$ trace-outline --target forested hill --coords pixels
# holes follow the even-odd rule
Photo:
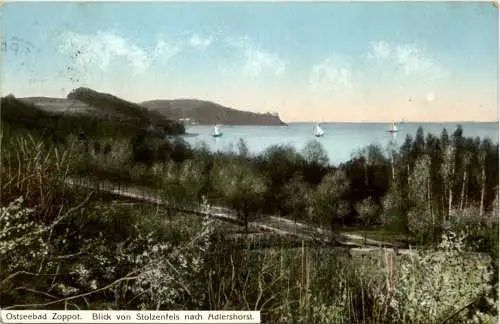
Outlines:
[[[119,116],[143,124],[147,124],[164,129],[168,133],[183,133],[184,130],[179,123],[170,120],[158,112],[149,110],[135,103],[127,101],[110,94],[100,92],[87,88],[77,88],[68,94],[67,98],[70,99],[77,100],[97,109],[106,112],[115,116]]]
[[[239,110],[223,106],[214,102],[192,99],[177,99],[175,100],[154,100],[142,102],[141,105],[151,110],[160,112],[169,119],[176,120],[184,119],[188,122],[206,125],[220,124],[227,125],[266,125],[270,126],[277,125],[287,125],[274,113],[257,113]]]
[[[12,95],[1,98],[1,121],[3,129],[24,130],[51,137],[55,140],[62,140],[69,134],[90,137],[129,137],[145,130],[159,135],[166,134],[184,134],[184,126],[180,123],[169,120],[159,113],[151,113],[139,106],[119,99],[107,94],[91,96],[91,92],[84,91],[70,94],[69,98],[54,98],[40,97],[18,98]]]
[[[67,98],[35,97],[16,98],[13,94],[2,98],[2,124],[12,126],[26,128],[31,130],[52,128],[52,133],[67,133],[79,130],[92,136],[98,136],[110,133],[129,134],[141,129],[153,129],[160,133],[171,134],[184,134],[184,126],[179,122],[170,120],[160,113],[155,111],[151,111],[137,104],[122,99],[107,93],[100,92],[87,88],[77,88],[68,94]]]

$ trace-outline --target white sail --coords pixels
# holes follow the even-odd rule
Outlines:
[[[389,127],[388,132],[393,133],[395,133],[399,131],[397,127],[395,122],[392,122]]]
[[[212,136],[214,137],[218,137],[222,136],[222,132],[220,132],[219,128],[216,124],[213,129],[213,131]]]
[[[392,124],[392,128],[390,129],[394,132],[397,132],[398,130],[397,125],[396,127],[396,123],[393,122]]]
[[[324,131],[320,126],[318,123],[315,125],[314,134],[314,135],[318,137],[324,135]]]

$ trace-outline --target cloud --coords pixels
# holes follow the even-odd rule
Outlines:
[[[380,64],[385,64],[388,70],[391,66],[407,77],[418,77],[422,80],[433,81],[446,77],[448,73],[437,61],[426,49],[415,44],[393,44],[383,41],[376,41],[371,43],[367,56],[370,61],[375,61]]]
[[[234,48],[240,49],[242,51],[244,58],[244,63],[242,69],[245,74],[252,77],[256,77],[264,73],[270,73],[278,76],[285,73],[288,65],[288,61],[282,59],[278,54],[267,51],[254,46],[251,43],[247,38],[236,40],[230,38],[226,40],[228,45]]]
[[[73,53],[77,64],[82,66],[97,65],[102,69],[106,69],[112,60],[118,58],[124,58],[136,71],[141,72],[145,70],[149,65],[149,58],[147,53],[136,45],[114,34],[106,32],[98,32],[94,35],[86,35],[73,32],[67,32],[62,35],[62,42],[59,50],[64,53]]]
[[[197,34],[193,34],[188,41],[188,44],[193,47],[201,50],[205,50],[213,42],[214,38],[211,36],[204,37]]]
[[[334,56],[312,66],[309,83],[311,89],[318,91],[336,92],[343,91],[350,91],[353,87],[353,72],[350,63],[344,59]]]
[[[370,44],[371,50],[368,54],[368,58],[373,59],[380,60],[388,58],[391,53],[391,46],[387,43],[383,41],[375,41],[377,42],[373,42]]]
[[[151,55],[150,60],[160,60],[167,61],[171,59],[176,56],[176,55],[182,51],[182,46],[178,44],[171,43],[161,39],[157,39],[156,46]]]
[[[446,73],[442,67],[437,64],[432,58],[425,50],[413,44],[408,45],[403,45],[397,46],[395,51],[396,61],[401,67],[406,75],[423,74],[433,78],[437,78],[444,77]]]
[[[150,50],[140,47],[133,42],[127,39],[110,32],[100,31],[94,34],[81,34],[69,31],[62,34],[59,48],[59,52],[72,55],[77,65],[85,70],[89,68],[98,68],[102,70],[106,69],[115,61],[120,59],[129,64],[135,74],[140,74],[146,71],[150,66],[153,60],[158,59],[168,60],[174,56],[180,51],[180,47],[175,45],[170,44],[162,40],[157,40],[156,46]]]
[[[246,62],[244,68],[245,72],[252,76],[258,76],[262,71],[266,70],[270,71],[276,75],[280,75],[285,73],[286,69],[287,63],[281,59],[275,54],[263,51],[256,49],[251,49],[249,48],[245,50]]]

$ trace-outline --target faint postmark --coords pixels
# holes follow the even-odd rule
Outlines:
[[[0,49],[3,54],[11,54],[16,55],[31,54],[35,52],[36,48],[34,44],[26,40],[19,37],[12,37],[8,38],[0,38]]]

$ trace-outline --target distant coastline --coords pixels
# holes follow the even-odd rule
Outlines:
[[[282,121],[277,113],[257,113],[240,110],[228,107],[209,101],[194,99],[175,99],[173,100],[153,100],[142,102],[141,106],[145,107],[150,110],[157,111],[164,115],[168,119],[180,121],[188,125],[212,125],[216,124],[227,125],[255,125],[269,126],[288,125]]]
[[[276,112],[258,113],[245,111],[223,106],[213,102],[195,99],[150,100],[140,103],[131,102],[117,97],[111,94],[99,92],[88,88],[77,88],[70,93],[66,98],[44,97],[38,96],[18,98],[43,110],[56,113],[74,113],[93,114],[102,113],[102,107],[107,111],[105,102],[112,102],[118,105],[112,109],[114,114],[120,110],[125,109],[129,112],[134,110],[137,111],[144,109],[150,112],[149,114],[160,115],[169,120],[186,125],[212,125],[216,124],[227,125],[237,125],[266,126],[287,125]],[[100,109],[96,109],[98,105]]]
[[[145,109],[156,115],[160,114],[165,118],[186,125],[213,125],[217,124],[231,126],[286,126],[290,124],[307,124],[314,123],[318,121],[283,121],[277,112],[256,113],[224,106],[214,102],[197,99],[156,99],[145,101],[140,103],[130,102],[106,93],[102,93],[88,88],[77,88],[77,92],[91,93],[90,97],[99,100],[100,97],[112,97],[126,106],[131,105]],[[92,104],[70,94],[67,98],[37,96],[18,98],[43,110],[59,113],[72,113],[95,114],[103,113]],[[499,120],[482,121],[460,120],[442,121],[394,120],[394,122],[404,124],[417,124],[421,123],[432,124],[490,123],[499,123]],[[324,121],[320,124],[385,124],[393,122],[393,119],[383,121]]]

